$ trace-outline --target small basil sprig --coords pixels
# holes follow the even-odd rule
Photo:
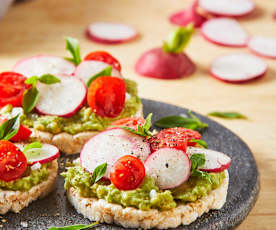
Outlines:
[[[20,125],[20,118],[19,114],[14,117],[4,122],[0,125],[0,139],[3,140],[9,140],[14,136],[16,135],[19,129]]]
[[[212,116],[228,119],[247,119],[247,117],[238,112],[225,112],[213,111],[215,112],[211,112],[206,115],[211,116]]]
[[[51,227],[47,229],[49,230],[79,230],[92,229],[94,227],[98,226],[99,224],[100,223],[96,222],[88,225],[83,224],[75,225],[70,225],[62,227]]]
[[[191,142],[192,142],[197,144],[207,149],[208,147],[207,143],[204,141],[202,140],[192,139],[188,141]]]
[[[151,126],[151,122],[152,114],[151,112],[147,117],[145,121],[145,124],[141,126],[139,125],[137,125],[137,130],[135,129],[129,128],[131,127],[124,126],[120,127],[135,134],[146,137],[149,137],[153,135],[153,133],[149,130]]]
[[[188,111],[188,115],[187,117],[174,115],[175,116],[170,116],[164,117],[154,123],[154,125],[161,128],[165,128],[182,127],[190,129],[197,130],[203,129],[208,127],[208,124],[201,122],[196,116],[191,113],[191,111]]]
[[[107,167],[107,163],[104,163],[100,165],[95,168],[92,174],[91,182],[93,183],[93,184],[97,182],[105,175]]]
[[[39,92],[37,88],[36,87],[38,81],[45,84],[49,85],[51,84],[55,84],[60,82],[60,79],[50,74],[45,74],[39,77],[37,76],[33,76],[25,80],[25,83],[28,84],[32,85],[31,88],[25,91],[24,94],[22,102],[23,109],[26,114],[30,113],[34,108],[36,105],[38,101],[39,96]]]
[[[87,87],[89,87],[92,82],[93,81],[98,78],[102,76],[111,76],[112,72],[112,66],[109,66],[105,68],[105,69],[98,73],[94,75],[88,80],[86,84],[87,84]]]
[[[199,167],[203,166],[205,163],[205,155],[203,154],[194,154],[190,157],[191,165],[191,171],[190,176],[195,176],[200,177],[207,180],[212,184],[213,183],[212,180],[211,176],[207,172],[201,171],[200,172]]]
[[[80,50],[79,41],[77,39],[70,37],[66,37],[66,50],[68,50],[72,56],[72,58],[64,58],[67,60],[72,62],[76,65],[80,64],[82,60],[81,59]]]

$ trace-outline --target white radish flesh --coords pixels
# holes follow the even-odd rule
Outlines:
[[[275,59],[276,57],[276,38],[260,36],[256,36],[249,39],[248,46],[251,51],[261,56],[262,56]]]
[[[213,61],[210,68],[210,72],[212,76],[218,79],[226,82],[235,83],[240,83],[256,79],[263,76],[266,72],[267,68],[267,64],[259,58],[253,55],[245,53],[236,53],[219,57]]]
[[[87,29],[87,34],[90,39],[97,42],[101,43],[105,43],[109,44],[126,42],[135,39],[138,35],[137,31],[133,28],[130,26],[124,24],[116,23],[100,22],[97,22],[90,24]]]
[[[189,158],[186,153],[181,150],[170,148],[161,148],[150,155],[145,162],[146,174],[154,178],[156,183],[159,188],[163,189],[167,189],[174,188],[180,185],[185,182],[189,178],[191,166]]]
[[[230,167],[231,162],[231,158],[226,155],[223,153],[208,149],[192,147],[188,147],[186,153],[190,156],[194,154],[204,154],[205,158],[205,164],[200,169],[201,171],[212,172],[221,172],[225,170]]]
[[[205,39],[211,42],[219,45],[226,46],[241,47],[246,45],[248,39],[248,35],[246,31],[242,28],[237,20],[228,18],[217,18],[209,20],[202,25],[201,33]]]
[[[206,11],[213,14],[221,16],[231,16],[236,17],[245,15],[253,11],[255,7],[255,3],[250,0],[199,0],[199,6],[205,10]]]
[[[99,61],[84,61],[78,65],[74,73],[75,76],[81,78],[86,84],[90,78],[95,75],[107,68],[109,65],[106,63]],[[122,78],[122,76],[120,72],[116,69],[112,68],[112,76]]]
[[[27,77],[36,76],[40,76],[44,74],[51,74],[55,75],[62,74],[67,74],[69,75],[73,73],[75,69],[75,66],[70,62],[60,57],[44,55],[37,55],[39,56],[35,56],[24,59],[17,62],[13,68],[13,71],[16,72],[20,73]]]
[[[82,80],[74,76],[60,75],[56,75],[62,82],[50,85],[39,83],[38,82],[37,86],[39,93],[40,93],[36,107],[36,109],[39,113],[49,115],[53,115],[65,117],[69,117],[79,110],[85,101],[86,97],[86,87]]]
[[[56,159],[59,157],[60,153],[58,148],[50,144],[42,144],[42,148],[34,148],[27,150],[27,153],[25,153],[29,165],[33,165],[37,163],[38,163],[42,164],[47,163]],[[16,145],[22,152],[24,149],[24,148],[27,144],[27,143],[25,144],[16,144]]]
[[[88,171],[92,173],[97,166],[104,163],[107,163],[107,168],[105,176],[107,178],[109,178],[110,171],[116,161],[121,157],[125,155],[131,155],[139,158],[143,163],[150,153],[150,148],[144,137],[139,136],[123,129],[119,128],[114,128],[102,132],[96,135],[89,140],[84,146],[81,152],[80,157],[80,161],[82,166]]]

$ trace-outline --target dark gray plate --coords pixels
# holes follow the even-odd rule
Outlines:
[[[247,145],[236,135],[221,125],[211,120],[204,116],[197,114],[203,121],[209,124],[209,128],[203,134],[203,138],[208,144],[210,149],[217,150],[228,154],[232,159],[232,163],[229,170],[230,178],[227,201],[222,209],[218,211],[211,211],[199,218],[189,226],[178,227],[177,229],[199,229],[203,230],[210,229],[232,229],[241,223],[246,217],[256,201],[259,190],[259,178],[256,163]],[[90,222],[76,212],[67,201],[64,194],[63,183],[63,179],[59,176],[57,186],[57,190],[44,199],[36,201],[26,208],[22,210],[20,214],[9,213],[3,217],[7,222],[2,224],[4,229],[24,229],[23,227],[27,222],[27,229],[46,229],[50,226],[60,226],[83,223],[87,224]],[[159,102],[143,99],[144,111],[146,115],[152,111],[154,115],[152,120],[154,121],[164,116],[180,114],[188,111],[186,109],[171,105]],[[97,229],[123,229],[122,227],[111,225],[101,225]],[[60,161],[65,161],[64,156]]]

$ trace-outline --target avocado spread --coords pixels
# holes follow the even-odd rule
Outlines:
[[[40,115],[36,113],[24,114],[21,117],[21,124],[31,127],[37,130],[49,132],[53,134],[57,134],[62,132],[66,132],[70,134],[74,134],[85,131],[92,131],[90,130],[100,131],[104,129],[113,121],[130,116],[135,115],[141,103],[140,99],[137,95],[137,85],[133,80],[124,79],[129,97],[126,98],[124,109],[118,117],[114,118],[101,117],[95,114],[90,107],[86,105],[79,110],[76,114],[71,117],[67,118],[61,117],[56,116]],[[2,108],[0,114],[9,114],[12,110],[12,106],[9,105]]]
[[[161,190],[156,186],[153,178],[147,176],[138,189],[125,191],[117,189],[113,184],[109,184],[105,181],[100,181],[93,184],[91,181],[91,174],[85,171],[85,169],[78,165],[74,165],[67,167],[67,171],[61,174],[65,179],[65,189],[68,189],[73,186],[83,197],[94,197],[105,200],[110,203],[115,203],[120,204],[125,207],[135,207],[142,210],[156,209],[163,210],[167,210],[176,207],[177,203],[194,201],[202,197],[207,195],[210,191],[219,187],[225,177],[225,172],[217,173],[210,173],[212,180],[212,184],[208,180],[200,177],[190,177],[188,181],[187,181],[179,187],[172,190]]]
[[[46,163],[48,164],[42,164],[40,169],[33,170],[28,166],[23,176],[23,177],[20,178],[12,181],[6,182],[2,180],[0,180],[0,188],[4,190],[16,190],[25,191],[30,189],[34,186],[45,180],[47,180],[49,175],[49,171],[48,169],[51,163]]]

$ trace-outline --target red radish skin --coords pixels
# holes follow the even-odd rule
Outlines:
[[[69,117],[73,115],[83,106],[86,101],[87,90],[86,86],[82,80],[74,76],[62,75],[56,75],[61,81],[61,83],[57,83],[52,85],[47,85],[39,83],[38,82],[37,87],[40,93],[38,101],[36,107],[37,112],[44,115],[50,115],[64,117]]]
[[[254,36],[256,37],[251,37],[248,42],[248,46],[251,52],[262,57],[270,58],[272,59],[276,59],[276,38],[260,36]]]
[[[201,35],[208,41],[217,45],[231,47],[245,47],[247,44],[248,37],[249,37],[246,31],[240,26],[239,22],[234,19],[226,18],[215,18],[209,20],[202,25],[201,31]],[[227,30],[224,29],[227,28]]]
[[[51,74],[55,75],[62,74],[68,74],[68,75],[72,74],[75,70],[75,66],[70,62],[60,57],[48,55],[36,55],[38,56],[34,56],[23,59],[17,62],[13,68],[13,71],[20,73],[27,77],[36,76],[40,76],[44,74]]]
[[[163,79],[178,79],[192,74],[195,70],[195,65],[191,59],[187,55],[183,53],[177,54],[171,53],[167,53],[162,50],[162,48],[154,48],[144,53],[138,60],[135,66],[135,71],[139,74],[148,77]]]
[[[262,77],[266,74],[267,70],[267,64],[259,58],[249,54],[245,53],[236,53],[219,57],[213,61],[209,70],[210,75],[215,78],[222,81],[229,83],[244,83],[255,80]],[[254,66],[255,70],[252,72]],[[235,71],[232,74],[231,71]]]
[[[201,8],[207,12],[212,14],[216,16],[235,17],[240,17],[245,16],[249,14],[255,9],[255,5],[253,1],[249,0],[221,0],[217,1],[211,0],[199,0],[198,3]]]
[[[187,181],[190,175],[191,165],[190,160],[188,156],[184,151],[172,148],[163,148],[156,151],[149,156],[145,162],[146,174],[154,178],[156,183],[159,188],[164,189],[169,189],[177,187],[186,181]]]
[[[276,9],[273,14],[273,17],[275,21],[276,19]]]
[[[135,39],[139,36],[137,31],[134,28],[124,24],[116,23],[100,22],[97,22],[90,24],[87,29],[86,32],[87,37],[93,41],[100,43],[107,44],[118,44],[127,42],[131,41]]]
[[[231,163],[231,158],[226,155],[223,153],[208,149],[199,148],[193,147],[188,147],[186,153],[190,156],[194,154],[204,154],[205,156],[205,165],[199,169],[202,171],[209,172],[214,172],[216,173],[221,172],[229,168]]]
[[[111,169],[116,161],[121,157],[127,155],[131,155],[138,158],[143,162],[144,162],[150,153],[150,149],[149,145],[145,140],[145,138],[132,133],[120,128],[112,128],[99,133],[91,138],[84,146],[80,154],[80,164],[88,171],[92,173],[95,168],[99,165],[103,163],[107,163],[107,170],[105,176],[106,179],[109,179],[109,176]]]

